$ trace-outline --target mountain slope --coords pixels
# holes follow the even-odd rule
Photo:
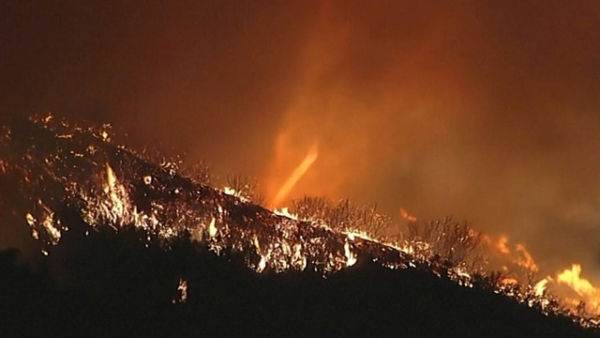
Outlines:
[[[17,265],[9,252],[3,254],[2,316],[6,330],[14,336],[109,336],[126,334],[138,336],[222,335],[293,336],[319,335],[480,336],[575,336],[593,333],[580,329],[567,317],[553,315],[544,299],[528,295],[519,302],[497,292],[486,276],[468,274],[462,267],[413,255],[411,247],[385,244],[361,234],[335,231],[318,220],[302,221],[288,215],[276,214],[238,196],[228,194],[185,177],[170,163],[159,164],[111,142],[105,127],[85,128],[48,117],[28,120],[16,119],[4,123],[0,140],[0,186],[13,197],[3,199],[4,208],[22,216],[46,257],[40,261],[42,269],[34,273]]]

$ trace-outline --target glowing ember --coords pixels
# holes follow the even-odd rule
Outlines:
[[[173,304],[178,303],[185,303],[187,300],[188,296],[187,292],[188,286],[187,281],[180,277],[177,289],[178,295],[172,302]]]
[[[26,216],[26,220],[29,226],[34,226],[36,221],[34,217],[29,213],[27,213]]]
[[[55,227],[53,221],[53,217],[54,215],[55,214],[51,213],[47,215],[42,223],[42,225],[46,231],[49,235],[50,239],[53,244],[58,244],[61,238],[61,234],[60,230]]]

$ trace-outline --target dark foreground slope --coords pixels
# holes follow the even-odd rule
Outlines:
[[[337,272],[326,279],[309,272],[293,272],[278,274],[256,274],[234,257],[219,257],[185,240],[177,243],[168,251],[152,246],[146,247],[137,234],[103,232],[80,238],[71,238],[41,262],[35,273],[15,262],[16,251],[5,251],[0,254],[0,314],[2,337],[127,337],[284,336],[341,336],[456,337],[582,337],[593,335],[573,325],[567,318],[547,317],[508,298],[481,289],[461,287],[450,281],[416,269],[388,270],[362,259],[354,267]],[[172,302],[179,297],[177,288],[180,277],[187,281],[187,301],[183,303]]]

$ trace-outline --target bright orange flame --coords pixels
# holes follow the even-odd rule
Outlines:
[[[106,176],[108,185],[105,187],[105,191],[107,192],[115,190],[115,189],[117,182],[116,176],[113,169],[111,167],[107,162],[106,165]]]
[[[587,297],[593,295],[597,296],[599,291],[585,278],[581,277],[581,273],[582,269],[580,264],[573,264],[571,269],[566,269],[561,273],[557,277],[558,282],[567,285],[573,289],[577,294],[583,297]]]
[[[580,264],[573,264],[571,269],[566,269],[557,276],[557,282],[568,286],[574,291],[585,301],[587,310],[590,310],[596,314],[600,312],[600,290],[592,285],[590,281],[582,277],[581,274],[582,269]],[[578,302],[573,302],[574,304]]]
[[[271,207],[277,207],[289,194],[298,181],[301,179],[310,168],[316,160],[318,156],[318,148],[316,144],[311,147],[308,153],[300,164],[296,167],[292,173],[281,187],[273,199],[270,203]]]
[[[541,297],[543,296],[546,289],[547,288],[548,280],[549,279],[545,278],[535,284],[534,289],[535,294],[537,297]]]
[[[520,253],[521,257],[518,258],[516,262],[518,265],[526,268],[532,272],[536,272],[540,271],[532,256],[525,247],[521,244],[517,244],[516,247],[516,251]]]

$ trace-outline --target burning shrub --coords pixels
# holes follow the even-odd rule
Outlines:
[[[474,229],[467,223],[461,223],[456,221],[451,218],[444,218],[444,219],[425,222],[412,222],[408,224],[408,240],[413,242],[417,241],[429,243],[428,252],[417,253],[429,258],[434,254],[455,264],[469,264],[472,268],[484,262],[479,252],[482,240],[482,234]]]
[[[326,200],[325,198],[305,196],[303,199],[293,201],[292,208],[292,212],[297,215],[301,219],[321,220],[334,230],[346,232],[351,231],[365,232],[374,238],[383,238],[388,230],[394,225],[391,217],[378,212],[376,205],[364,208],[354,205],[347,199],[343,199],[336,203]]]
[[[194,182],[198,184],[209,185],[211,184],[212,179],[209,167],[206,163],[202,162],[198,162],[191,165],[185,165],[182,169],[182,175],[190,178]]]
[[[255,203],[260,205],[264,204],[265,198],[258,192],[258,184],[256,180],[245,176],[239,175],[228,175],[226,179],[226,190],[227,190],[233,193],[233,195],[250,200]]]

